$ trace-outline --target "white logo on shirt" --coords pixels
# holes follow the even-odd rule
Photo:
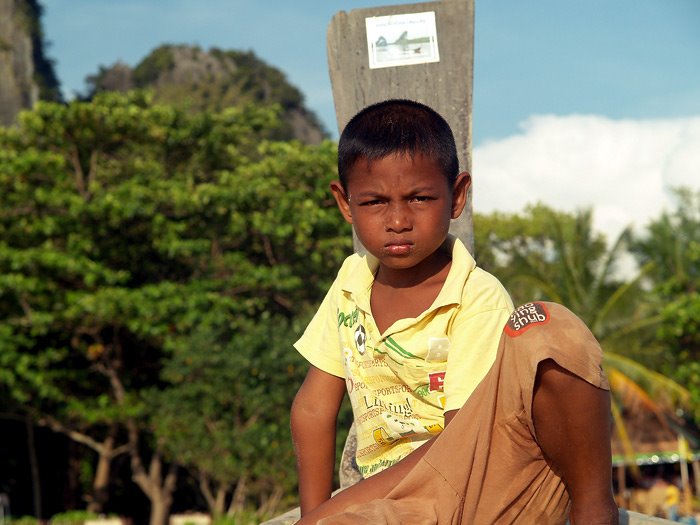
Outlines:
[[[360,323],[354,333],[354,338],[356,347],[358,351],[361,355],[364,355],[366,348],[366,340],[367,338],[365,328]]]
[[[450,342],[448,338],[431,337],[428,342],[428,353],[426,357],[426,362],[442,362],[447,360],[450,344]]]

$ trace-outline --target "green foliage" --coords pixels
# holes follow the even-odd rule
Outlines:
[[[321,299],[343,257],[351,251],[351,234],[328,195],[328,183],[335,175],[335,145],[329,142],[316,146],[268,141],[280,123],[274,108],[242,106],[215,113],[190,114],[170,106],[154,104],[148,93],[103,93],[89,102],[73,102],[67,105],[44,103],[21,115],[19,128],[0,131],[0,391],[43,423],[96,445],[113,435],[123,445],[134,423],[146,439],[156,429],[156,449],[173,452],[168,458],[234,487],[243,470],[252,476],[251,499],[277,489],[291,490],[293,480],[286,410],[304,370],[290,343],[303,327],[299,323]],[[190,427],[213,431],[206,442],[217,448],[221,462],[180,441],[167,414],[191,417]]]
[[[265,102],[272,100],[282,105],[285,110],[303,105],[303,94],[288,82],[284,73],[279,70],[264,63],[251,51],[244,52],[232,50],[225,51],[215,48],[211,50],[212,55],[220,59],[228,58],[233,60],[237,67],[231,80],[233,85],[237,86],[240,92],[250,99],[257,102]]]
[[[153,51],[143,60],[139,63],[133,71],[134,82],[137,87],[145,87],[157,80],[162,73],[172,70],[175,64],[171,46],[160,46]]]
[[[680,188],[675,191],[676,205],[674,210],[664,212],[660,217],[652,221],[642,235],[637,236],[633,245],[634,252],[640,262],[653,265],[653,270],[650,275],[650,285],[657,300],[662,321],[657,331],[657,339],[666,350],[661,357],[659,365],[666,373],[689,388],[693,402],[695,419],[700,417],[700,298],[697,293],[700,288],[700,192],[694,192],[688,189]]]
[[[20,517],[10,517],[9,522],[14,525],[39,525],[39,519],[33,516],[22,516]]]
[[[151,404],[154,408],[154,423],[157,436],[164,441],[172,456],[195,471],[214,488],[232,492],[238,481],[245,479],[245,487],[250,496],[248,503],[260,507],[264,501],[259,498],[277,490],[288,495],[294,493],[296,485],[293,450],[289,432],[289,411],[291,400],[306,371],[306,366],[301,357],[291,350],[295,331],[284,318],[267,318],[243,327],[232,328],[231,323],[217,312],[202,311],[200,326],[193,333],[174,343],[173,357],[163,371],[171,386],[152,393]]]
[[[74,510],[56,514],[51,517],[50,521],[52,525],[82,525],[85,521],[99,519],[101,516],[95,513],[81,510]]]
[[[257,525],[266,519],[270,519],[274,516],[265,516],[261,517],[257,511],[251,510],[243,510],[235,512],[232,516],[221,516],[216,518],[212,521],[212,525]]]
[[[539,205],[527,209],[523,215],[495,214],[475,217],[475,227],[490,232],[486,238],[477,239],[477,255],[497,275],[502,279],[517,303],[540,299],[551,300],[565,305],[584,320],[609,351],[630,351],[629,335],[634,333],[640,344],[633,349],[638,351],[650,339],[652,332],[649,327],[658,321],[653,315],[653,310],[640,301],[644,294],[640,281],[651,268],[643,266],[641,270],[627,268],[624,275],[622,261],[629,243],[629,233],[625,230],[609,247],[602,235],[593,231],[591,210],[567,214]]]
[[[551,300],[567,306],[585,322],[600,342],[604,352],[604,367],[611,385],[616,428],[627,450],[631,449],[625,427],[625,419],[640,411],[640,407],[662,420],[665,416],[675,417],[676,409],[687,404],[689,393],[680,384],[652,369],[664,348],[653,335],[664,319],[658,315],[656,300],[643,285],[655,266],[648,260],[638,269],[628,269],[623,274],[620,263],[629,250],[630,233],[626,230],[608,246],[604,237],[593,232],[591,211],[580,211],[573,214],[558,213],[541,205],[527,209],[524,215],[496,215],[475,217],[475,229],[477,233],[477,254],[492,271],[501,278],[518,303],[530,300]],[[490,233],[479,240],[478,232],[482,229]]]

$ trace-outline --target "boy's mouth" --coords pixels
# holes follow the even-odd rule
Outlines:
[[[413,247],[413,243],[407,240],[398,240],[396,241],[392,241],[384,245],[384,249],[387,254],[394,255],[406,255],[410,253]]]

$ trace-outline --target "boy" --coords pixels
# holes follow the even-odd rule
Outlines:
[[[612,496],[610,444],[610,401],[607,383],[600,367],[602,352],[596,340],[584,324],[563,306],[552,303],[534,302],[515,309],[504,329],[494,365],[443,433],[420,449],[424,454],[414,453],[396,465],[343,491],[301,519],[298,524],[317,523],[324,525],[392,524],[433,525],[460,524],[478,525],[505,524],[564,524],[568,521],[573,525],[618,525],[618,512]]]
[[[494,277],[479,269],[462,243],[448,234],[450,220],[458,217],[465,206],[471,176],[460,172],[452,130],[442,117],[425,105],[403,100],[390,100],[365,108],[346,125],[339,142],[338,165],[340,181],[330,185],[338,206],[368,253],[366,257],[354,255],[346,260],[320,308],[301,339],[294,345],[312,365],[292,407],[292,431],[297,454],[302,515],[330,498],[333,477],[336,419],[342,398],[347,390],[353,407],[358,440],[356,462],[365,479],[398,462],[439,433],[459,409],[493,363],[502,328],[513,308],[508,294]]]
[[[447,124],[429,108],[409,101],[387,101],[362,110],[345,128],[339,144],[339,182],[331,185],[340,210],[370,254],[366,259],[353,256],[346,261],[317,314],[295,347],[313,364],[292,406],[292,431],[297,453],[303,523],[564,523],[570,508],[572,523],[617,523],[617,510],[612,499],[609,436],[609,397],[600,366],[600,348],[582,323],[560,305],[533,303],[512,312],[508,296],[494,278],[477,268],[459,241],[447,237],[448,222],[462,211],[470,176],[457,173],[453,140]],[[336,415],[345,390],[349,392],[358,431],[357,463],[365,479],[330,499]]]

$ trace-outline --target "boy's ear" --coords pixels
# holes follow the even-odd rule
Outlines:
[[[350,206],[349,199],[340,181],[335,180],[330,183],[330,188],[336,201],[338,207],[345,220],[352,225],[352,215],[350,210]]]
[[[463,172],[458,175],[453,187],[452,210],[451,218],[456,219],[460,216],[466,204],[468,190],[471,185],[471,175],[467,172]]]

